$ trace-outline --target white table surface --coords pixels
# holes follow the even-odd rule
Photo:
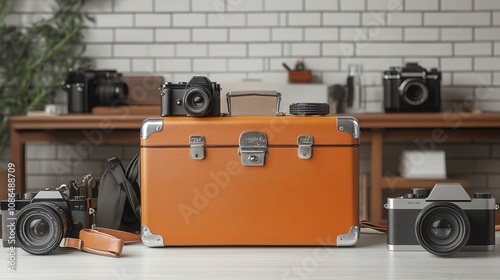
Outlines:
[[[347,248],[324,247],[226,247],[162,248],[148,248],[139,243],[126,245],[120,258],[103,257],[67,248],[59,248],[52,255],[42,256],[31,255],[17,248],[17,273],[12,273],[7,270],[7,248],[0,248],[2,258],[6,261],[0,262],[0,279],[108,279],[122,280],[145,279],[353,279],[500,279],[500,245],[496,245],[496,252],[481,253],[463,252],[447,258],[438,257],[426,252],[390,252],[386,250],[386,236],[364,229],[356,246]],[[496,244],[500,243],[500,232],[496,232]]]

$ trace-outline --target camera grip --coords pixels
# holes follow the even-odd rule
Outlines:
[[[245,90],[243,91],[231,91],[226,94],[226,96],[228,112],[225,116],[231,116],[231,97],[253,96],[274,97],[276,97],[277,101],[276,102],[276,115],[279,116],[284,115],[284,113],[279,111],[279,109],[281,101],[281,93],[277,91],[269,90]]]

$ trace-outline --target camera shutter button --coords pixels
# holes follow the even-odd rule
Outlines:
[[[427,197],[427,189],[425,188],[414,188],[413,187],[412,192],[416,199],[417,198],[422,198]]]
[[[481,199],[487,199],[491,198],[491,193],[483,193],[478,192],[474,193],[474,198]]]

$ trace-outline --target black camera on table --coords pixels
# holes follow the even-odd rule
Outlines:
[[[176,84],[169,82],[162,85],[160,89],[161,93],[161,116],[186,116],[199,117],[220,116],[220,93],[221,89],[220,84],[210,81],[207,77],[201,76],[194,76],[188,83],[183,82]]]
[[[123,105],[127,103],[128,92],[128,88],[122,79],[122,74],[114,70],[96,70],[80,68],[75,71],[70,70],[65,81],[64,88],[68,94],[68,113],[86,113],[91,112],[93,107],[100,106],[112,106]]]
[[[20,247],[27,252],[32,254],[39,255],[48,254],[58,248],[63,238],[69,237],[78,238],[80,230],[86,228],[90,228],[90,220],[89,208],[90,200],[83,196],[76,196],[70,197],[61,191],[56,189],[40,191],[36,193],[12,194],[9,199],[0,201],[0,207],[2,215],[2,239],[4,247]]]
[[[428,189],[422,188],[414,188],[412,193],[398,198],[390,198],[385,206],[388,210],[387,235],[388,250],[395,251],[416,251],[424,249],[431,253],[441,256],[451,255],[461,250],[468,251],[494,251],[495,247],[495,200],[490,193],[475,193],[473,199],[469,196],[461,185],[457,183],[437,183],[429,194]]]
[[[439,112],[441,109],[441,72],[434,68],[428,71],[420,66],[416,63],[407,63],[405,67],[401,68],[391,67],[389,71],[385,71],[383,76],[384,98],[384,106],[385,112]]]

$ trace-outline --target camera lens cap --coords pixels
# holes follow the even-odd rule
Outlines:
[[[491,198],[491,193],[485,193],[478,192],[474,193],[474,198],[483,199],[487,199]]]
[[[320,116],[329,114],[330,111],[329,104],[325,103],[294,103],[289,106],[289,111],[291,115],[320,115]]]

